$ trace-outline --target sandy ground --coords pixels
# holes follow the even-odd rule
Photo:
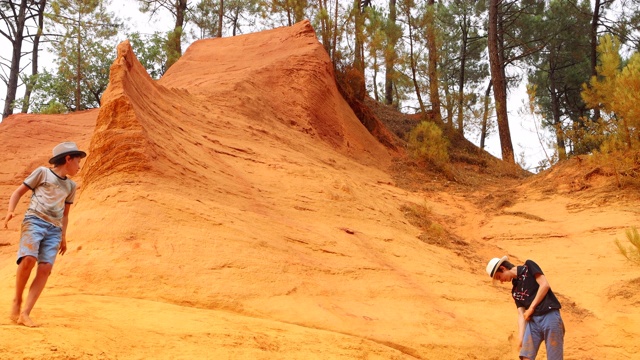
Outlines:
[[[49,283],[32,314],[39,327],[31,329],[13,324],[8,317],[15,281],[15,255],[19,238],[19,218],[0,234],[0,304],[5,304],[7,316],[0,317],[0,359],[516,359],[516,313],[507,285],[492,286],[484,268],[489,258],[507,254],[517,263],[533,258],[543,269],[563,304],[566,359],[638,359],[640,348],[640,267],[628,263],[618,252],[613,240],[625,238],[625,230],[640,223],[637,195],[604,191],[606,180],[590,176],[591,188],[577,190],[565,173],[550,171],[525,181],[487,177],[487,185],[438,187],[423,192],[399,188],[389,167],[398,155],[379,144],[360,123],[336,90],[331,64],[307,22],[292,27],[230,38],[195,42],[159,82],[151,81],[126,42],[121,45],[100,110],[56,116],[15,115],[0,124],[0,201],[6,204],[11,193],[36,165],[45,165],[54,144],[71,139],[90,153],[76,178],[81,190],[72,209],[68,235],[69,252],[58,259]],[[456,244],[437,244],[419,239],[422,231],[409,222],[406,208],[423,209],[418,213],[460,239]],[[17,212],[26,210],[26,196]],[[575,164],[573,173],[587,171]]]

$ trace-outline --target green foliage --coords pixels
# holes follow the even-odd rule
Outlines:
[[[192,31],[192,35],[197,39],[216,37],[218,33],[219,7],[219,2],[212,0],[201,0],[196,5],[191,12],[190,20],[195,24],[197,31]]]
[[[52,42],[51,50],[57,56],[56,63],[56,68],[53,72],[45,71],[37,80],[32,98],[36,111],[40,112],[50,108],[51,104],[56,104],[56,112],[62,104],[68,112],[98,107],[100,103],[100,97],[108,85],[109,77],[109,69],[115,57],[116,39],[119,25],[114,15],[106,10],[107,2],[100,0],[57,0],[52,2],[52,12],[48,16],[59,35]]]
[[[44,107],[39,110],[38,112],[42,114],[60,114],[67,113],[68,111],[67,107],[64,105],[54,100],[52,102],[48,104]]]
[[[181,47],[182,29],[183,28],[179,27],[171,31],[167,35],[167,40],[164,45],[164,49],[166,53],[167,58],[166,67],[167,71],[181,56]]]
[[[51,72],[46,69],[38,75],[36,83],[34,87],[34,92],[31,98],[33,106],[33,112],[38,113],[66,113],[74,110],[75,106],[74,89],[73,84],[60,74]]]
[[[446,138],[443,137],[442,130],[434,123],[426,121],[422,121],[408,135],[408,144],[410,153],[417,159],[429,162],[439,167],[443,166],[449,161],[448,148],[449,144]]]
[[[571,145],[571,140],[577,140],[577,145],[573,150],[578,153],[589,152],[588,147],[584,148],[580,143],[581,139],[567,139],[566,134],[571,131],[575,134],[579,131],[585,130],[580,119],[587,116],[587,109],[581,97],[582,85],[591,75],[591,66],[588,49],[590,48],[590,10],[588,2],[582,2],[578,4],[572,1],[552,1],[542,17],[545,37],[540,38],[541,51],[528,58],[527,64],[533,65],[528,73],[528,81],[530,85],[535,86],[535,99],[536,113],[540,116],[542,127],[546,128],[555,134],[558,156],[561,161],[567,158],[567,145]]]
[[[134,32],[127,36],[138,59],[145,68],[150,76],[155,79],[159,79],[163,75],[166,70],[165,66],[167,60],[166,53],[164,49],[165,39],[159,32],[156,32],[151,35],[141,35],[140,33]]]
[[[593,133],[600,145],[599,150],[604,153],[640,149],[640,104],[640,63],[640,53],[634,53],[625,66],[620,55],[620,40],[610,35],[605,35],[600,40],[598,50],[600,57],[600,63],[597,67],[598,76],[590,78],[589,85],[584,85],[582,95],[585,102],[589,107],[602,109],[602,117],[594,124],[590,124],[591,127],[601,131]]]
[[[626,246],[617,239],[616,238],[615,242],[621,254],[630,261],[640,265],[640,235],[636,227],[632,227],[626,230],[626,236],[628,240],[631,244],[630,246]]]

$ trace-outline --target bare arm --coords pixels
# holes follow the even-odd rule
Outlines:
[[[518,313],[518,348],[521,348],[522,346],[523,339],[524,335],[526,322],[524,314],[525,312],[525,308],[523,307],[517,307]]]
[[[26,192],[30,190],[26,185],[22,184],[12,193],[9,202],[8,211],[4,221],[4,228],[7,229],[8,227],[8,222],[15,216],[14,212],[20,199]]]
[[[62,221],[62,238],[60,246],[59,253],[63,256],[67,249],[66,238],[66,232],[68,223],[69,215],[71,204],[66,204],[65,202],[65,206]]]
[[[524,312],[524,316],[525,320],[529,320],[534,311],[537,306],[544,298],[548,292],[550,288],[550,286],[548,282],[543,274],[536,274],[536,280],[539,286],[539,288],[536,295],[528,309]]]

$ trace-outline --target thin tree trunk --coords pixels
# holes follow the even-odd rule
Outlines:
[[[460,52],[460,69],[458,83],[458,111],[457,122],[458,130],[460,134],[464,134],[463,114],[464,114],[464,88],[466,64],[466,59],[468,40],[468,30],[467,15],[465,12],[463,16],[463,21],[460,26],[462,31],[461,47]]]
[[[354,0],[354,4],[355,40],[355,48],[354,67],[357,71],[361,73],[364,79],[364,68],[363,45],[363,18],[360,6],[360,0]]]
[[[503,35],[499,31],[500,18],[499,11],[501,0],[489,0],[488,42],[491,78],[493,83],[495,104],[502,156],[503,161],[515,164],[514,154],[511,139],[508,120],[506,83],[504,65],[503,43],[499,42]]]
[[[416,93],[417,99],[419,103],[421,113],[426,116],[426,109],[423,102],[420,91],[418,82],[417,82],[415,58],[413,48],[413,27],[411,19],[410,9],[407,9],[407,22],[409,34],[410,64],[412,75],[412,79]]]
[[[374,61],[373,68],[374,70],[373,79],[376,79],[378,74],[377,57],[378,56],[374,56],[373,61]],[[376,81],[373,81],[373,83],[374,97],[376,102],[379,102],[379,96],[378,92],[377,83]]]
[[[480,143],[480,147],[483,151],[485,147],[485,140],[487,136],[488,122],[489,113],[490,97],[492,85],[492,81],[490,80],[485,92],[484,103],[484,107],[482,123],[481,132]]]
[[[82,11],[78,11],[78,21],[77,19],[78,27],[78,32],[76,48],[77,53],[76,58],[76,66],[75,87],[74,91],[75,97],[75,111],[83,110],[81,108],[81,67],[82,63],[81,52],[82,32],[81,17]]]
[[[236,7],[236,11],[234,14],[232,24],[232,35],[234,38],[237,34],[239,18],[239,11]]]
[[[436,41],[435,10],[434,0],[428,0],[428,5],[427,14],[429,18],[428,21],[429,25],[426,30],[427,40],[427,45],[429,50],[428,57],[428,67],[429,89],[432,107],[432,115],[436,121],[440,123],[442,122],[441,109],[441,103],[439,93],[439,84],[437,67],[438,59],[438,53]]]
[[[557,90],[555,70],[555,65],[553,60],[550,60],[549,67],[549,77],[550,93],[552,112],[554,128],[557,141],[556,143],[558,158],[561,161],[567,159],[564,136],[560,116],[560,101],[558,97]],[[554,60],[554,54],[552,53],[549,58]]]
[[[332,50],[331,54],[333,55],[332,59],[334,70],[335,68],[337,59],[335,58],[337,42],[338,24],[338,0],[335,1],[334,14],[334,20],[333,24],[334,26],[333,33]]]
[[[9,75],[7,83],[7,90],[2,118],[5,118],[13,114],[13,107],[17,92],[20,68],[20,62],[22,55],[22,47],[24,30],[26,18],[27,0],[22,0],[19,7],[16,21],[14,37],[12,41],[12,57]]]
[[[591,25],[591,31],[590,35],[591,39],[590,55],[591,71],[591,76],[597,76],[597,49],[598,41],[597,36],[599,21],[601,4],[601,0],[593,0],[595,1]],[[597,121],[600,117],[600,109],[596,106],[594,109],[594,119],[592,119]]]
[[[385,51],[385,103],[390,106],[393,102],[393,92],[394,66],[397,58],[396,47],[397,40],[395,27],[396,25],[397,12],[396,7],[396,0],[389,0],[389,23],[387,27],[388,47]]]
[[[445,86],[444,88],[443,86],[444,98],[447,99],[447,100],[443,106],[445,110],[447,116],[443,118],[443,123],[444,121],[448,127],[452,128],[453,126],[454,108],[456,104],[456,101],[452,100],[452,96],[453,97],[449,91],[449,87]]]
[[[330,47],[328,29],[328,11],[327,7],[326,0],[318,0],[319,11],[321,15],[320,18],[320,33],[323,46],[331,58],[332,56],[330,51]]]
[[[38,3],[37,13],[38,17],[37,26],[38,24],[38,29],[33,41],[32,56],[32,73],[29,79],[26,84],[25,94],[22,106],[21,113],[27,113],[30,105],[30,98],[34,85],[37,80],[38,68],[38,61],[39,43],[43,32],[44,20],[44,12],[46,5],[46,0],[41,0]]]

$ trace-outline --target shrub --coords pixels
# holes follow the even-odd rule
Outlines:
[[[631,244],[631,246],[626,246],[621,243],[618,239],[614,240],[621,254],[631,261],[639,265],[640,265],[640,236],[638,232],[637,228],[633,227],[626,230],[626,234],[627,238]]]
[[[429,162],[439,167],[441,167],[449,162],[448,147],[449,145],[447,140],[443,136],[442,130],[435,124],[431,122],[423,121],[409,133],[408,140],[408,145],[410,153],[417,159]]]

